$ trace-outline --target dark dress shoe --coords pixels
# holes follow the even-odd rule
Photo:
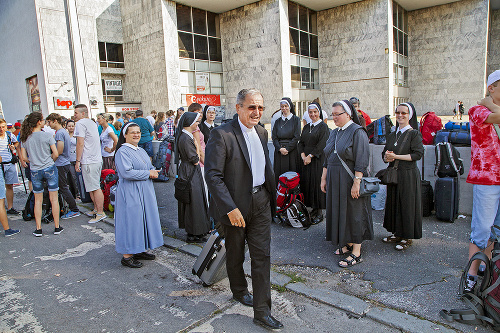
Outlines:
[[[233,296],[233,298],[242,304],[246,306],[252,307],[253,305],[253,295],[252,295],[249,293],[246,294],[240,297]]]
[[[253,319],[254,323],[258,324],[266,328],[271,329],[279,329],[283,328],[283,324],[272,316],[268,314],[268,316],[257,318],[259,317],[257,317]]]
[[[317,215],[313,220],[313,224],[317,224],[323,221],[324,217],[322,213],[321,215]]]
[[[154,260],[156,256],[153,254],[151,254],[146,252],[142,252],[140,253],[134,254],[133,257],[137,260]]]
[[[135,259],[133,255],[132,257],[126,258],[122,257],[121,262],[122,265],[125,266],[133,268],[140,268],[144,265],[143,264]]]

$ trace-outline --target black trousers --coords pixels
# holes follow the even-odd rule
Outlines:
[[[63,166],[57,166],[58,172],[59,186],[59,190],[62,194],[63,198],[68,204],[71,211],[75,212],[79,211],[75,200],[69,188],[69,182],[72,182],[73,180],[70,170],[72,164],[68,164]]]
[[[230,286],[232,292],[235,297],[239,297],[249,292],[244,273],[243,267],[245,251],[245,240],[247,241],[250,253],[251,261],[251,269],[253,292],[253,305],[255,318],[269,315],[271,311],[270,261],[270,242],[271,214],[270,199],[268,191],[263,187],[261,190],[251,196],[252,206],[249,216],[245,217],[246,228],[224,225],[226,252],[227,263],[226,263]]]

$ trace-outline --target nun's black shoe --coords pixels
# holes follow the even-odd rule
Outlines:
[[[122,265],[125,266],[132,268],[140,268],[144,265],[143,264],[135,259],[134,256],[130,256],[132,257],[126,258],[122,257],[121,262]]]
[[[156,255],[145,252],[141,252],[141,253],[134,254],[133,257],[137,260],[155,260],[155,256]]]
[[[279,329],[283,328],[283,324],[272,316],[268,315],[269,316],[261,317],[256,317],[253,319],[254,323],[258,324],[266,328],[271,329]]]
[[[323,218],[323,214],[319,215],[315,216],[317,217],[312,218],[312,224],[317,224],[323,221],[324,217]]]
[[[318,213],[318,210],[317,209],[313,209],[310,213],[310,216],[311,220],[312,220],[317,217]]]

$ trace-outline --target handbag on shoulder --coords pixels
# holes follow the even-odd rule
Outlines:
[[[370,196],[374,193],[378,192],[380,188],[380,179],[373,177],[362,177],[361,180],[359,194],[360,197]],[[341,157],[337,153],[337,156],[345,169],[351,177],[352,179],[356,178],[352,172],[348,167]]]
[[[184,180],[180,178],[176,177],[174,184],[175,191],[174,192],[174,197],[180,202],[185,204],[189,204],[191,200],[190,196],[191,188],[191,181],[195,171],[195,169],[193,169],[193,171],[188,179]]]

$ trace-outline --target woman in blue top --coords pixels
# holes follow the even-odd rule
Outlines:
[[[120,134],[115,155],[115,165],[119,180],[116,191],[115,224],[115,243],[117,252],[123,254],[122,265],[134,268],[140,268],[143,264],[137,260],[154,260],[156,256],[144,251],[151,249],[164,245],[157,204],[157,201],[152,181],[158,177],[158,173],[152,165],[149,157],[145,150],[138,146],[141,136],[141,131],[138,124],[129,121],[123,128]]]

